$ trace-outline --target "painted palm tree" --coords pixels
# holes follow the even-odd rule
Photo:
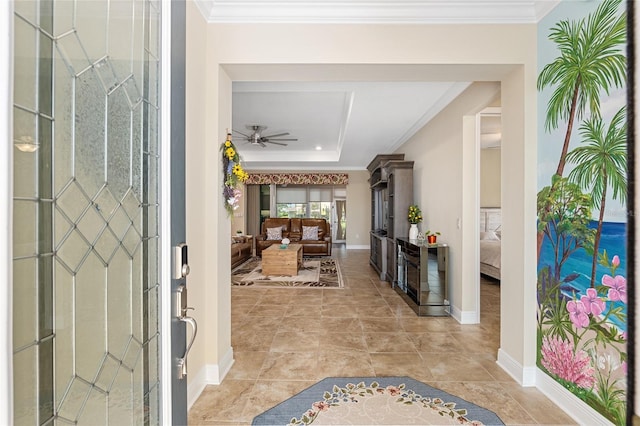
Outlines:
[[[595,287],[596,270],[599,244],[601,236],[608,188],[613,189],[612,198],[619,199],[622,203],[626,203],[627,185],[627,149],[626,116],[624,106],[616,113],[607,130],[600,117],[591,117],[582,124],[579,130],[583,139],[583,144],[567,154],[567,161],[577,165],[569,174],[569,179],[579,185],[583,190],[592,193],[593,208],[599,209],[599,217],[594,242],[590,287]]]
[[[625,53],[626,31],[626,13],[616,16],[621,0],[604,0],[593,13],[578,21],[561,20],[551,30],[549,39],[556,43],[561,55],[544,67],[538,78],[537,85],[539,91],[548,86],[557,86],[548,103],[545,125],[547,130],[557,129],[560,121],[567,121],[567,126],[564,141],[556,172],[559,176],[563,175],[571,135],[575,119],[580,120],[588,108],[590,115],[600,116],[600,94],[603,89],[608,95],[610,87],[622,87],[625,83],[626,58]]]

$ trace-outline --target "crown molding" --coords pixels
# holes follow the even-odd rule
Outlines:
[[[208,23],[367,23],[390,24],[506,24],[510,23],[523,24],[536,23],[557,5],[560,0],[407,0],[403,1],[385,0],[355,0],[323,2],[304,0],[193,0]]]

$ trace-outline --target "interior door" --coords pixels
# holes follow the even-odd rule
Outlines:
[[[165,386],[164,347],[172,334],[162,326],[163,302],[170,279],[162,274],[160,260],[169,249],[169,239],[161,222],[169,210],[168,197],[161,192],[164,165],[171,164],[170,152],[162,146],[163,79],[167,76],[161,43],[164,2],[149,0],[14,0],[13,191],[13,424],[160,424],[171,412],[174,419],[186,419],[186,403],[166,407],[173,399],[171,386]],[[183,184],[184,164],[171,168],[172,177]],[[184,220],[170,225],[172,235],[184,234]],[[182,356],[185,341],[170,358]],[[172,106],[171,113],[179,115],[179,106]]]

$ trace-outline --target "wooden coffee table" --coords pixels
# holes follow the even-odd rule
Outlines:
[[[298,271],[302,263],[303,246],[299,244],[289,244],[286,249],[280,248],[280,245],[273,245],[262,251],[262,273],[265,275],[284,275],[293,276],[298,274]]]

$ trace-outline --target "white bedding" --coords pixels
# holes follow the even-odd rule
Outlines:
[[[501,274],[501,208],[481,208],[480,215],[480,269],[481,273],[500,280]]]
[[[500,270],[501,254],[501,240],[480,240],[480,262],[494,267]]]

